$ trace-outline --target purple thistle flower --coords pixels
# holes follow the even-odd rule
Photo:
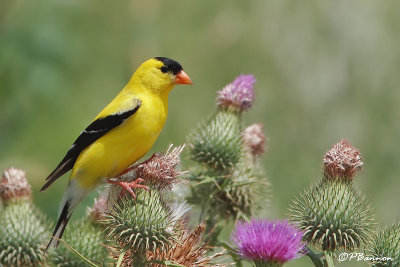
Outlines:
[[[238,222],[231,236],[232,243],[236,246],[237,255],[254,261],[257,263],[265,263],[281,265],[290,260],[300,257],[305,245],[301,240],[304,234],[286,221],[263,219],[253,219],[249,222]]]
[[[233,82],[225,86],[222,90],[218,91],[217,102],[217,106],[225,108],[231,107],[241,112],[242,111],[249,109],[254,101],[254,89],[255,77],[252,75],[239,75]]]

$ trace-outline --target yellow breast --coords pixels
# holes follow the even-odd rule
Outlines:
[[[158,137],[166,121],[168,109],[167,104],[168,99],[164,99],[158,95],[150,94],[142,94],[136,97],[141,101],[141,105],[137,112],[116,128],[111,130],[83,151],[78,158],[71,174],[71,179],[77,179],[82,186],[87,187],[92,187],[105,178],[115,177],[120,173],[138,160],[149,151]]]

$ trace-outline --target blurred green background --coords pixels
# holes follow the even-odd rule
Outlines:
[[[400,151],[400,34],[400,1],[319,1],[259,0],[237,1],[220,0],[184,1],[172,0],[118,1],[70,0],[43,1],[0,0],[0,169],[14,166],[25,170],[33,186],[35,202],[52,218],[56,217],[59,202],[67,180],[67,176],[42,194],[38,192],[43,180],[56,165],[80,132],[91,120],[121,89],[141,62],[155,56],[171,57],[181,63],[194,82],[193,86],[177,86],[171,94],[168,121],[152,152],[165,149],[170,143],[179,144],[184,143],[188,131],[214,109],[216,91],[242,73],[255,75],[257,79],[256,90],[257,98],[253,109],[245,115],[245,123],[264,122],[268,143],[268,151],[263,160],[271,185],[270,206],[265,208],[262,215],[285,218],[288,205],[293,197],[320,177],[322,157],[331,146],[342,138],[346,138],[360,150],[365,163],[362,173],[356,177],[356,185],[367,197],[374,208],[379,223],[383,225],[400,220]],[[310,266],[310,261],[305,258],[292,262],[289,266]],[[75,217],[85,211],[82,204]],[[354,266],[354,263],[342,263],[338,266]]]

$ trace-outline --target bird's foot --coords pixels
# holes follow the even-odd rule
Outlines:
[[[107,182],[113,184],[119,185],[120,186],[124,189],[128,191],[135,200],[136,198],[136,196],[132,188],[141,188],[149,192],[151,192],[150,191],[149,187],[141,184],[140,183],[144,182],[144,179],[140,178],[137,178],[137,179],[131,182],[116,181],[109,179],[107,179]]]

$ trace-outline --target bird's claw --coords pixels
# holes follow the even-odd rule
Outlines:
[[[136,198],[136,196],[132,188],[141,188],[149,192],[150,192],[150,190],[148,186],[140,184],[144,182],[144,179],[140,178],[137,178],[137,179],[131,182],[116,181],[108,179],[107,181],[112,184],[115,184],[120,186],[124,189],[128,191],[135,200]]]

